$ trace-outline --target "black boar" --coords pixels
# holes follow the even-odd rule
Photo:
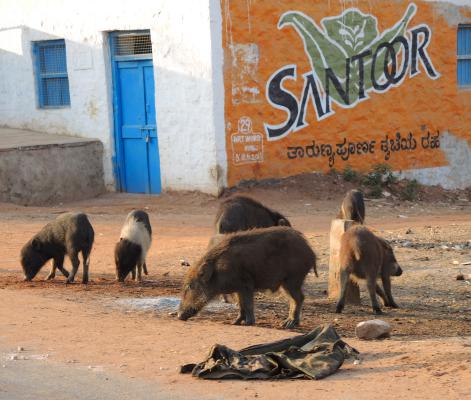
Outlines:
[[[346,195],[342,203],[341,208],[336,218],[343,219],[352,220],[364,225],[365,217],[365,207],[363,193],[358,190],[350,190]]]
[[[136,278],[136,268],[137,270],[137,280],[142,281],[142,269],[147,276],[146,256],[151,244],[152,238],[152,231],[148,214],[140,210],[136,210],[128,213],[120,235],[120,241],[115,245],[115,251],[116,279],[122,283],[131,271],[134,281]]]
[[[55,220],[45,226],[31,239],[24,245],[21,251],[21,262],[23,269],[25,281],[29,281],[33,279],[42,267],[48,260],[53,259],[53,264],[50,272],[46,279],[49,280],[54,278],[56,270],[58,268],[67,279],[67,283],[73,282],[80,263],[78,255],[81,251],[83,262],[83,272],[82,283],[88,283],[89,275],[89,259],[94,239],[94,231],[86,215],[81,213],[66,213],[61,215]],[[63,265],[65,254],[70,258],[72,265],[72,270],[70,275]]]
[[[291,226],[287,218],[281,214],[265,206],[259,202],[249,197],[237,195],[229,198],[223,201],[220,206],[216,216],[216,233],[231,233],[239,231],[243,231],[255,228],[262,228],[274,226]]]
[[[282,325],[285,328],[291,328],[299,324],[302,304],[304,299],[302,288],[305,277],[312,267],[316,273],[316,256],[303,235],[299,232],[287,227],[271,227],[263,229],[257,229],[225,235],[193,266],[189,270],[184,282],[181,302],[178,314],[179,319],[185,320],[195,315],[214,297],[221,294],[237,293],[239,305],[239,315],[233,324],[242,324],[251,325],[255,323],[254,308],[254,291],[263,290],[277,291],[281,286],[290,298],[289,315]]]
[[[341,290],[336,309],[336,313],[341,313],[345,304],[345,297],[349,279],[355,279],[366,280],[367,286],[371,300],[373,310],[375,314],[381,314],[382,312],[376,297],[376,292],[383,299],[385,307],[399,308],[392,297],[390,276],[401,276],[402,270],[395,258],[392,247],[383,239],[376,236],[367,228],[360,225],[352,227],[345,232],[341,238],[340,251],[340,278]],[[381,279],[384,290],[377,284],[377,279]]]

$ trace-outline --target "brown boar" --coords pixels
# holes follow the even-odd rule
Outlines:
[[[277,291],[281,286],[290,298],[289,315],[282,325],[285,328],[291,328],[299,324],[302,305],[304,298],[302,287],[305,277],[312,267],[316,273],[316,256],[304,237],[301,233],[287,227],[272,227],[263,229],[257,229],[225,235],[217,241],[197,263],[189,270],[184,282],[181,302],[178,314],[179,319],[186,320],[195,315],[214,297],[221,294],[238,293],[239,314],[234,324],[254,325],[255,321],[253,300],[255,291],[264,290]]]
[[[265,206],[256,200],[249,197],[239,195],[235,195],[227,199],[222,202],[217,213],[215,222],[216,232],[221,234],[247,230],[255,228],[262,228],[274,226],[292,226],[287,218],[278,212],[271,209]]]
[[[365,207],[363,193],[358,190],[350,190],[346,195],[342,203],[341,208],[336,218],[343,219],[352,220],[364,225],[365,215]]]
[[[344,307],[348,280],[354,279],[366,280],[367,286],[371,300],[373,310],[375,314],[382,314],[379,304],[377,300],[376,293],[381,297],[386,307],[399,308],[392,297],[390,276],[401,276],[402,270],[397,262],[391,246],[383,239],[376,236],[367,228],[360,225],[352,227],[345,232],[341,238],[340,251],[340,276],[341,290],[336,309],[336,313],[341,313]],[[377,278],[382,280],[383,290],[377,283]]]

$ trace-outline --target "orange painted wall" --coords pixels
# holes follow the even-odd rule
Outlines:
[[[419,144],[415,150],[393,152],[387,161],[379,143],[387,135],[394,136],[398,130],[404,136],[412,132],[418,143],[424,134],[448,131],[471,142],[471,92],[457,88],[457,26],[449,25],[446,19],[437,12],[433,3],[414,1],[418,11],[409,23],[409,29],[426,23],[433,33],[427,50],[435,68],[441,76],[435,80],[430,79],[424,71],[424,67],[419,63],[420,75],[411,78],[407,75],[402,84],[384,93],[370,93],[368,99],[349,109],[332,104],[335,114],[318,122],[312,105],[308,106],[306,117],[307,126],[279,140],[268,141],[263,124],[280,124],[286,120],[287,112],[269,105],[266,95],[266,85],[273,73],[285,66],[293,64],[297,65],[297,80],[284,80],[284,87],[300,98],[303,88],[303,74],[313,71],[300,36],[291,25],[278,29],[277,25],[281,15],[288,11],[301,11],[319,24],[324,17],[338,16],[349,7],[356,7],[363,13],[377,16],[379,33],[392,26],[401,19],[411,1],[377,0],[359,1],[291,0],[266,1],[256,0],[221,0],[223,27],[226,139],[228,163],[228,184],[233,185],[245,179],[259,179],[288,176],[304,172],[327,171],[332,167],[341,170],[348,164],[355,170],[369,170],[374,163],[388,163],[394,170],[413,169],[447,165],[446,157],[440,149],[423,149]],[[353,155],[346,162],[336,155],[330,165],[327,157],[288,159],[288,147],[311,145],[313,140],[318,144],[331,144],[334,150],[345,138],[350,141],[376,140],[375,152],[371,154]],[[242,136],[233,143],[232,136],[242,129]],[[470,9],[462,8],[461,12],[471,19]]]

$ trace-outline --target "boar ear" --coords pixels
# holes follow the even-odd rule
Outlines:
[[[202,265],[198,275],[200,275],[199,276],[203,282],[209,282],[214,272],[214,263],[206,263]]]
[[[31,244],[32,244],[33,249],[37,251],[39,251],[41,248],[41,244],[39,240],[37,239],[33,239]]]

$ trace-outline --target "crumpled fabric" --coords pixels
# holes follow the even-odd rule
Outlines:
[[[341,366],[346,358],[352,357],[358,358],[359,352],[343,341],[331,325],[323,325],[306,334],[270,343],[251,346],[238,351],[234,351],[226,346],[217,344],[212,347],[206,360],[197,364],[186,364],[181,367],[180,373],[191,373],[195,377],[206,379],[242,379],[246,380],[259,379],[282,379],[307,378],[316,380],[324,378],[336,372]]]

